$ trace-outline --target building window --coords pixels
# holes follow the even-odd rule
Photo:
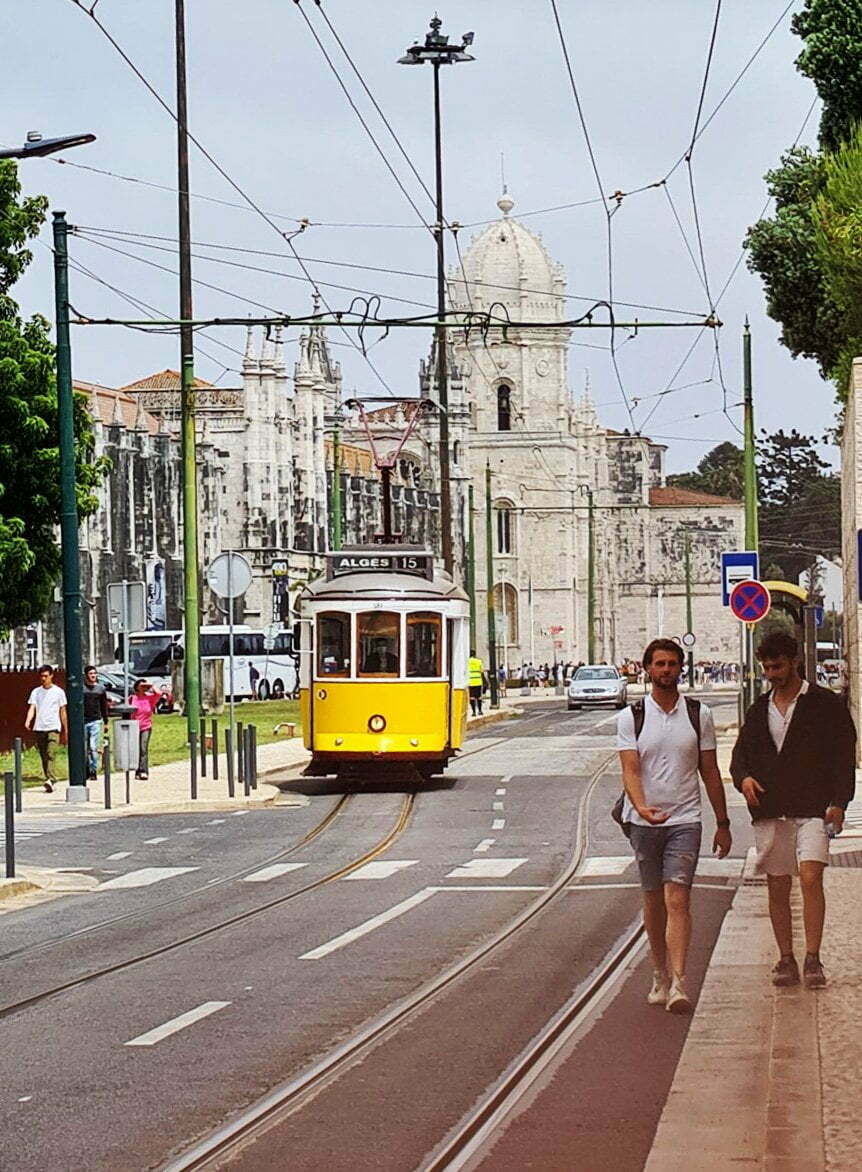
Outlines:
[[[513,550],[512,529],[512,509],[507,505],[501,505],[496,508],[497,534],[497,554],[511,554]]]
[[[495,619],[499,642],[507,646],[518,645],[518,595],[514,587],[509,583],[497,583],[494,588],[494,597]]]
[[[497,431],[511,431],[511,426],[512,409],[511,402],[511,388],[506,385],[500,385],[497,390]]]

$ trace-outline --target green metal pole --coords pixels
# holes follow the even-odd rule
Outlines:
[[[447,345],[445,329],[446,297],[444,239],[442,151],[439,70],[439,62],[433,61],[435,147],[436,207],[436,223],[434,231],[436,246],[437,311],[438,323],[435,331],[437,392],[439,407],[439,451],[441,530],[441,550],[444,569],[454,576],[454,552],[452,538],[453,521],[451,499]]]
[[[755,456],[756,452],[754,425],[751,362],[751,339],[749,323],[746,316],[743,338],[744,425],[744,491],[745,513],[745,549],[757,551],[759,547],[758,498]]]
[[[76,486],[76,453],[69,325],[67,227],[64,211],[53,212],[53,228],[56,322],[56,374],[58,413],[61,505],[62,588],[68,730],[69,787],[80,787],[72,800],[88,800],[84,766],[84,720],[81,630],[82,603],[81,599]]]
[[[177,104],[177,129],[180,312],[181,390],[182,489],[183,522],[185,686],[186,721],[189,733],[197,731],[201,712],[200,668],[200,597],[198,552],[196,456],[196,439],[194,405],[194,343],[191,271],[187,111],[184,0],[175,0]]]
[[[474,515],[474,489],[472,480],[468,487],[468,536],[466,566],[466,587],[469,598],[470,612],[470,645],[476,647],[476,603],[475,580],[475,538]]]
[[[692,614],[690,540],[690,531],[686,528],[685,535],[684,557],[685,562],[686,608],[686,633],[692,632],[693,619]],[[693,651],[689,648],[688,655],[688,677],[690,690],[694,685],[694,658]]]
[[[491,480],[490,464],[486,462],[485,480],[486,500],[485,504],[486,520],[486,569],[487,591],[487,621],[489,677],[492,709],[498,707],[498,685],[496,663],[496,632],[494,596],[492,517]]]
[[[595,542],[594,519],[594,497],[592,488],[587,487],[588,505],[588,613],[587,617],[588,633],[588,663],[595,663]]]
[[[342,506],[340,446],[340,431],[336,424],[333,433],[332,512],[332,550],[340,550],[342,546]]]

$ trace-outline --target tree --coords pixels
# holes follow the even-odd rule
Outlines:
[[[775,214],[750,227],[745,238],[749,268],[763,278],[769,315],[782,326],[781,340],[794,356],[815,358],[824,377],[835,379],[840,399],[846,395],[847,354],[862,346],[862,336],[834,284],[834,273],[825,267],[811,210],[828,179],[824,153],[815,153],[806,148],[793,148],[782,156],[780,167],[767,173],[766,182],[775,200]],[[813,82],[823,102],[819,136],[822,152],[838,150],[853,134],[856,121],[862,118],[862,0],[806,0],[802,10],[792,18],[791,29],[803,39],[803,48],[796,61],[797,69]]]
[[[723,443],[712,449],[703,457],[695,471],[672,475],[667,478],[667,483],[672,486],[696,490],[720,496],[742,499],[744,479],[743,460],[742,450],[729,441]]]
[[[44,221],[47,201],[44,197],[22,198],[15,165],[10,161],[0,161],[0,629],[12,629],[43,616],[60,572],[60,553],[55,534],[60,515],[59,456],[57,434],[57,402],[53,348],[48,335],[48,323],[39,315],[25,322],[9,291],[33,258],[26,242],[35,237]],[[92,461],[93,437],[84,399],[78,396],[75,404],[77,501],[82,517],[97,507],[93,491],[104,471],[104,461]]]

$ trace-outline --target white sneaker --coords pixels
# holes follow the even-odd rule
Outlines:
[[[678,1014],[687,1014],[692,1012],[692,1004],[684,987],[684,983],[682,978],[674,976],[670,985],[670,990],[666,1002],[666,1010],[671,1013]]]
[[[652,1005],[664,1005],[667,1001],[669,989],[669,979],[666,973],[655,971],[653,975],[653,983],[647,998],[648,1003]]]

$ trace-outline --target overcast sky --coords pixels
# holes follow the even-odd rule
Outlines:
[[[433,243],[362,129],[292,0],[187,0],[190,128],[238,184],[287,231],[303,216],[314,224],[295,241],[331,306],[346,308],[353,295],[323,281],[407,300],[384,300],[383,313],[414,314],[435,303]],[[564,65],[550,0],[451,0],[438,10],[451,37],[475,30],[474,60],[443,71],[446,216],[468,225],[494,218],[501,185],[501,152],[515,209],[566,270],[572,317],[608,294],[605,216],[599,203],[532,215],[526,213],[596,198],[597,189]],[[664,177],[691,139],[714,14],[713,0],[557,0],[604,192],[630,191]],[[5,54],[0,142],[17,145],[31,128],[51,135],[88,130],[99,140],[61,156],[74,163],[175,188],[175,126],[75,0],[1,0],[0,24]],[[763,174],[796,138],[815,93],[792,65],[801,43],[788,30],[798,0],[694,147],[692,164],[710,288],[715,299],[739,257],[743,235],[766,201]],[[434,6],[427,0],[326,0],[325,10],[428,186],[433,184],[431,69],[399,67],[395,60],[426,31]],[[742,264],[719,305],[721,354],[730,420],[740,423],[742,323],[747,312],[752,324],[757,425],[822,433],[834,419],[834,395],[810,361],[794,361],[777,342],[778,327],[765,316],[761,283]],[[662,187],[627,196],[613,220],[615,298],[662,310],[618,306],[618,315],[676,321],[708,311],[707,297]],[[175,194],[45,159],[20,165],[26,192],[44,192],[77,226],[176,237]],[[199,253],[302,277],[275,230],[245,206],[237,194],[192,147],[192,192],[192,235]],[[724,413],[711,333],[706,330],[673,385],[698,384],[662,397],[644,429],[669,444],[668,470],[691,468],[714,443],[740,437]],[[193,275],[226,291],[195,286],[196,317],[310,310],[307,282],[196,258]],[[174,105],[173,0],[99,0],[95,12],[156,89]],[[113,327],[73,330],[75,377],[118,386],[177,363],[177,340]],[[705,121],[785,7],[786,0],[724,0],[701,122]],[[641,427],[697,335],[691,329],[646,330],[619,350],[620,375]],[[79,237],[71,240],[72,256],[104,281],[173,316],[177,306],[176,277]],[[570,356],[570,386],[580,391],[587,369],[603,423],[616,429],[630,425],[606,348],[607,335],[577,330]],[[413,396],[426,338],[404,329],[377,345],[369,355],[392,392]],[[302,5],[424,217],[433,208],[388,138],[311,0]],[[31,270],[16,290],[24,310],[53,316],[51,253],[37,246]],[[109,289],[73,272],[71,302],[88,316],[140,316]],[[347,391],[379,395],[384,389],[364,359],[333,331]],[[196,372],[223,385],[238,385],[239,356],[209,340]],[[687,168],[681,165],[667,183],[691,247],[697,255]],[[172,240],[155,242],[168,251],[104,242],[173,270]],[[334,266],[325,260],[408,270],[418,277]],[[212,336],[241,350],[243,330],[221,330]],[[274,253],[257,256],[202,247],[204,242]],[[800,141],[815,143],[818,111],[814,110]],[[462,251],[476,230],[464,228]]]

